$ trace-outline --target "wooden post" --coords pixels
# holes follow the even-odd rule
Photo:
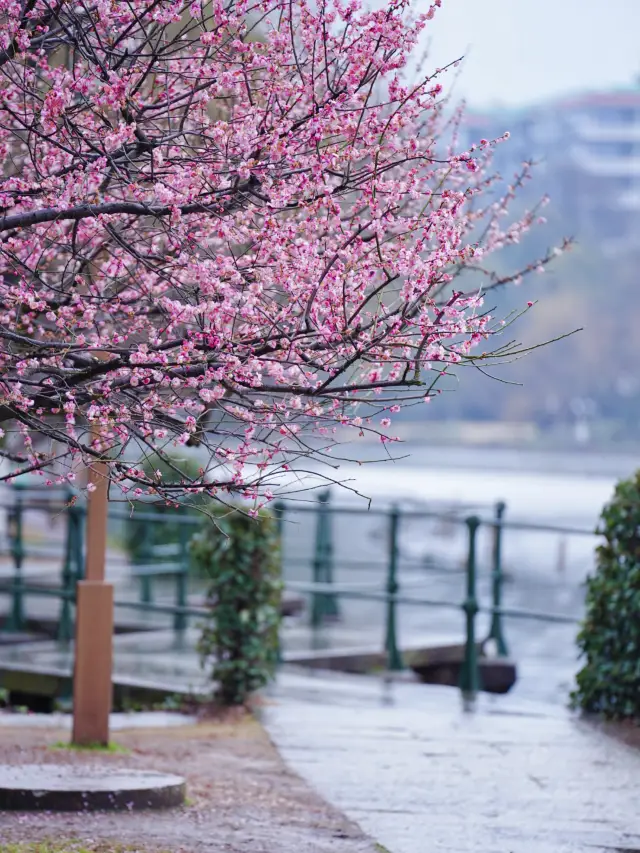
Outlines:
[[[72,742],[78,745],[109,744],[109,718],[112,701],[113,613],[113,585],[105,582],[105,572],[109,484],[107,464],[95,461],[89,468],[89,483],[96,487],[89,492],[87,512],[85,578],[77,586],[77,599]]]

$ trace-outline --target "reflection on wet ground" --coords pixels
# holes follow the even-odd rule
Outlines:
[[[459,853],[573,853],[640,850],[640,752],[624,746],[603,729],[573,718],[561,708],[507,697],[480,696],[474,706],[463,705],[457,690],[404,684],[384,684],[365,678],[288,675],[281,679],[263,713],[270,734],[290,766],[393,853],[452,851]]]

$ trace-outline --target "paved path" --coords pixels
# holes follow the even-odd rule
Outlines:
[[[284,673],[264,714],[268,730],[286,761],[328,800],[392,853],[599,853],[633,853],[640,850],[640,754],[585,723],[576,721],[561,709],[499,697],[483,697],[475,711],[464,710],[458,690],[399,684],[385,687],[373,680],[321,676],[314,680]]]

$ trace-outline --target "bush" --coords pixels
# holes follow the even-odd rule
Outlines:
[[[577,687],[572,696],[574,706],[599,714],[608,719],[634,719],[640,722],[640,471],[633,478],[619,483],[609,504],[604,507],[598,532],[605,537],[605,543],[597,548],[597,570],[587,581],[586,614],[578,639],[578,645],[586,662],[577,677]]]
[[[210,666],[212,678],[218,685],[216,699],[223,705],[244,705],[250,694],[265,685],[274,676],[278,658],[281,592],[281,568],[280,545],[276,521],[271,513],[263,512],[254,520],[237,510],[217,518],[217,527],[209,518],[191,541],[192,560],[197,573],[210,578],[208,598],[209,615],[204,625],[198,648],[203,666]]]

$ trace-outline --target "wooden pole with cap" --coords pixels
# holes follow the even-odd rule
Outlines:
[[[105,582],[109,479],[108,465],[104,462],[96,461],[89,466],[89,484],[86,529],[86,558],[84,579],[78,582],[73,690],[73,743],[79,745],[109,745],[109,719],[112,703],[112,676],[114,605],[113,585]],[[98,434],[92,433],[94,440]]]

